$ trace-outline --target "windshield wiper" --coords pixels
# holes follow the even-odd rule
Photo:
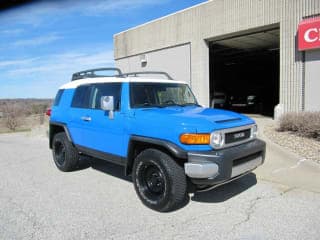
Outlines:
[[[184,104],[178,105],[183,107],[188,106],[196,106],[200,107],[202,106],[196,103],[186,103]]]
[[[182,107],[180,106],[183,106],[181,104],[173,103],[165,103],[167,104],[162,104],[158,106],[165,107],[178,106]]]
[[[158,104],[144,103],[145,104],[141,104],[134,107],[143,108],[150,108],[154,107],[159,108],[163,108],[164,106]]]

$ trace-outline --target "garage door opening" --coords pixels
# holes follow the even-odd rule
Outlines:
[[[217,108],[229,109],[235,111],[245,113],[252,113],[273,116],[274,107],[278,104],[279,100],[279,28],[265,31],[248,34],[231,38],[215,41],[209,43],[210,55],[210,94],[211,106]]]

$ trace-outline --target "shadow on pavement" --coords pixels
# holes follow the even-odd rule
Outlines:
[[[249,173],[251,174],[246,175],[241,178],[227,184],[218,187],[209,191],[205,192],[196,192],[191,198],[192,201],[201,202],[212,203],[216,203],[223,202],[245,191],[256,184],[257,182],[256,175],[253,173]]]
[[[107,161],[96,159],[92,159],[91,162],[91,167],[96,170],[101,172],[118,178],[119,179],[127,181],[132,183],[132,179],[131,176],[125,176],[124,169],[124,167],[122,166],[107,162]],[[174,207],[170,212],[176,211],[182,208],[188,204],[190,200],[190,198],[191,197],[187,196],[186,197],[183,202],[182,202]]]
[[[108,162],[103,160],[97,159],[92,159],[91,162],[91,167],[94,169],[104,173],[118,178],[129,182],[132,182],[131,176],[125,176],[125,168],[122,166],[111,163]]]
[[[76,169],[75,170],[75,171],[82,170],[86,169],[91,167],[92,162],[92,158],[90,157],[84,156],[80,156],[78,168]]]
[[[256,175],[253,173],[249,173],[241,178],[236,180],[232,182],[218,187],[209,191],[203,192],[196,192],[191,198],[187,194],[185,201],[176,206],[172,211],[175,211],[182,208],[188,204],[190,200],[198,202],[211,203],[216,203],[223,202],[245,191],[257,183]],[[92,158],[89,163],[88,158],[84,162],[83,169],[91,166],[93,170],[94,169],[101,172],[118,178],[119,179],[127,181],[132,183],[132,179],[131,176],[125,176],[124,171],[124,167],[116,164],[110,163],[106,161]]]

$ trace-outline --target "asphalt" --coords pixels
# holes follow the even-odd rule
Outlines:
[[[208,192],[193,194],[181,209],[168,213],[159,213],[145,207],[137,197],[130,178],[123,177],[123,168],[97,160],[90,166],[85,166],[80,170],[69,173],[60,172],[54,165],[46,137],[23,134],[1,134],[0,142],[0,239],[212,239],[319,239],[320,229],[319,219],[320,213],[320,186],[319,182],[320,168],[305,161],[298,163],[301,159],[268,142],[266,163],[254,172],[236,181]]]

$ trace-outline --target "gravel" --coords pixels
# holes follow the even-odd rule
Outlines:
[[[272,123],[274,124],[267,124],[264,128],[264,132],[265,136],[275,143],[295,153],[305,159],[312,160],[320,164],[320,141],[295,135],[294,133],[288,132],[280,132],[276,130],[277,128],[276,123]]]

